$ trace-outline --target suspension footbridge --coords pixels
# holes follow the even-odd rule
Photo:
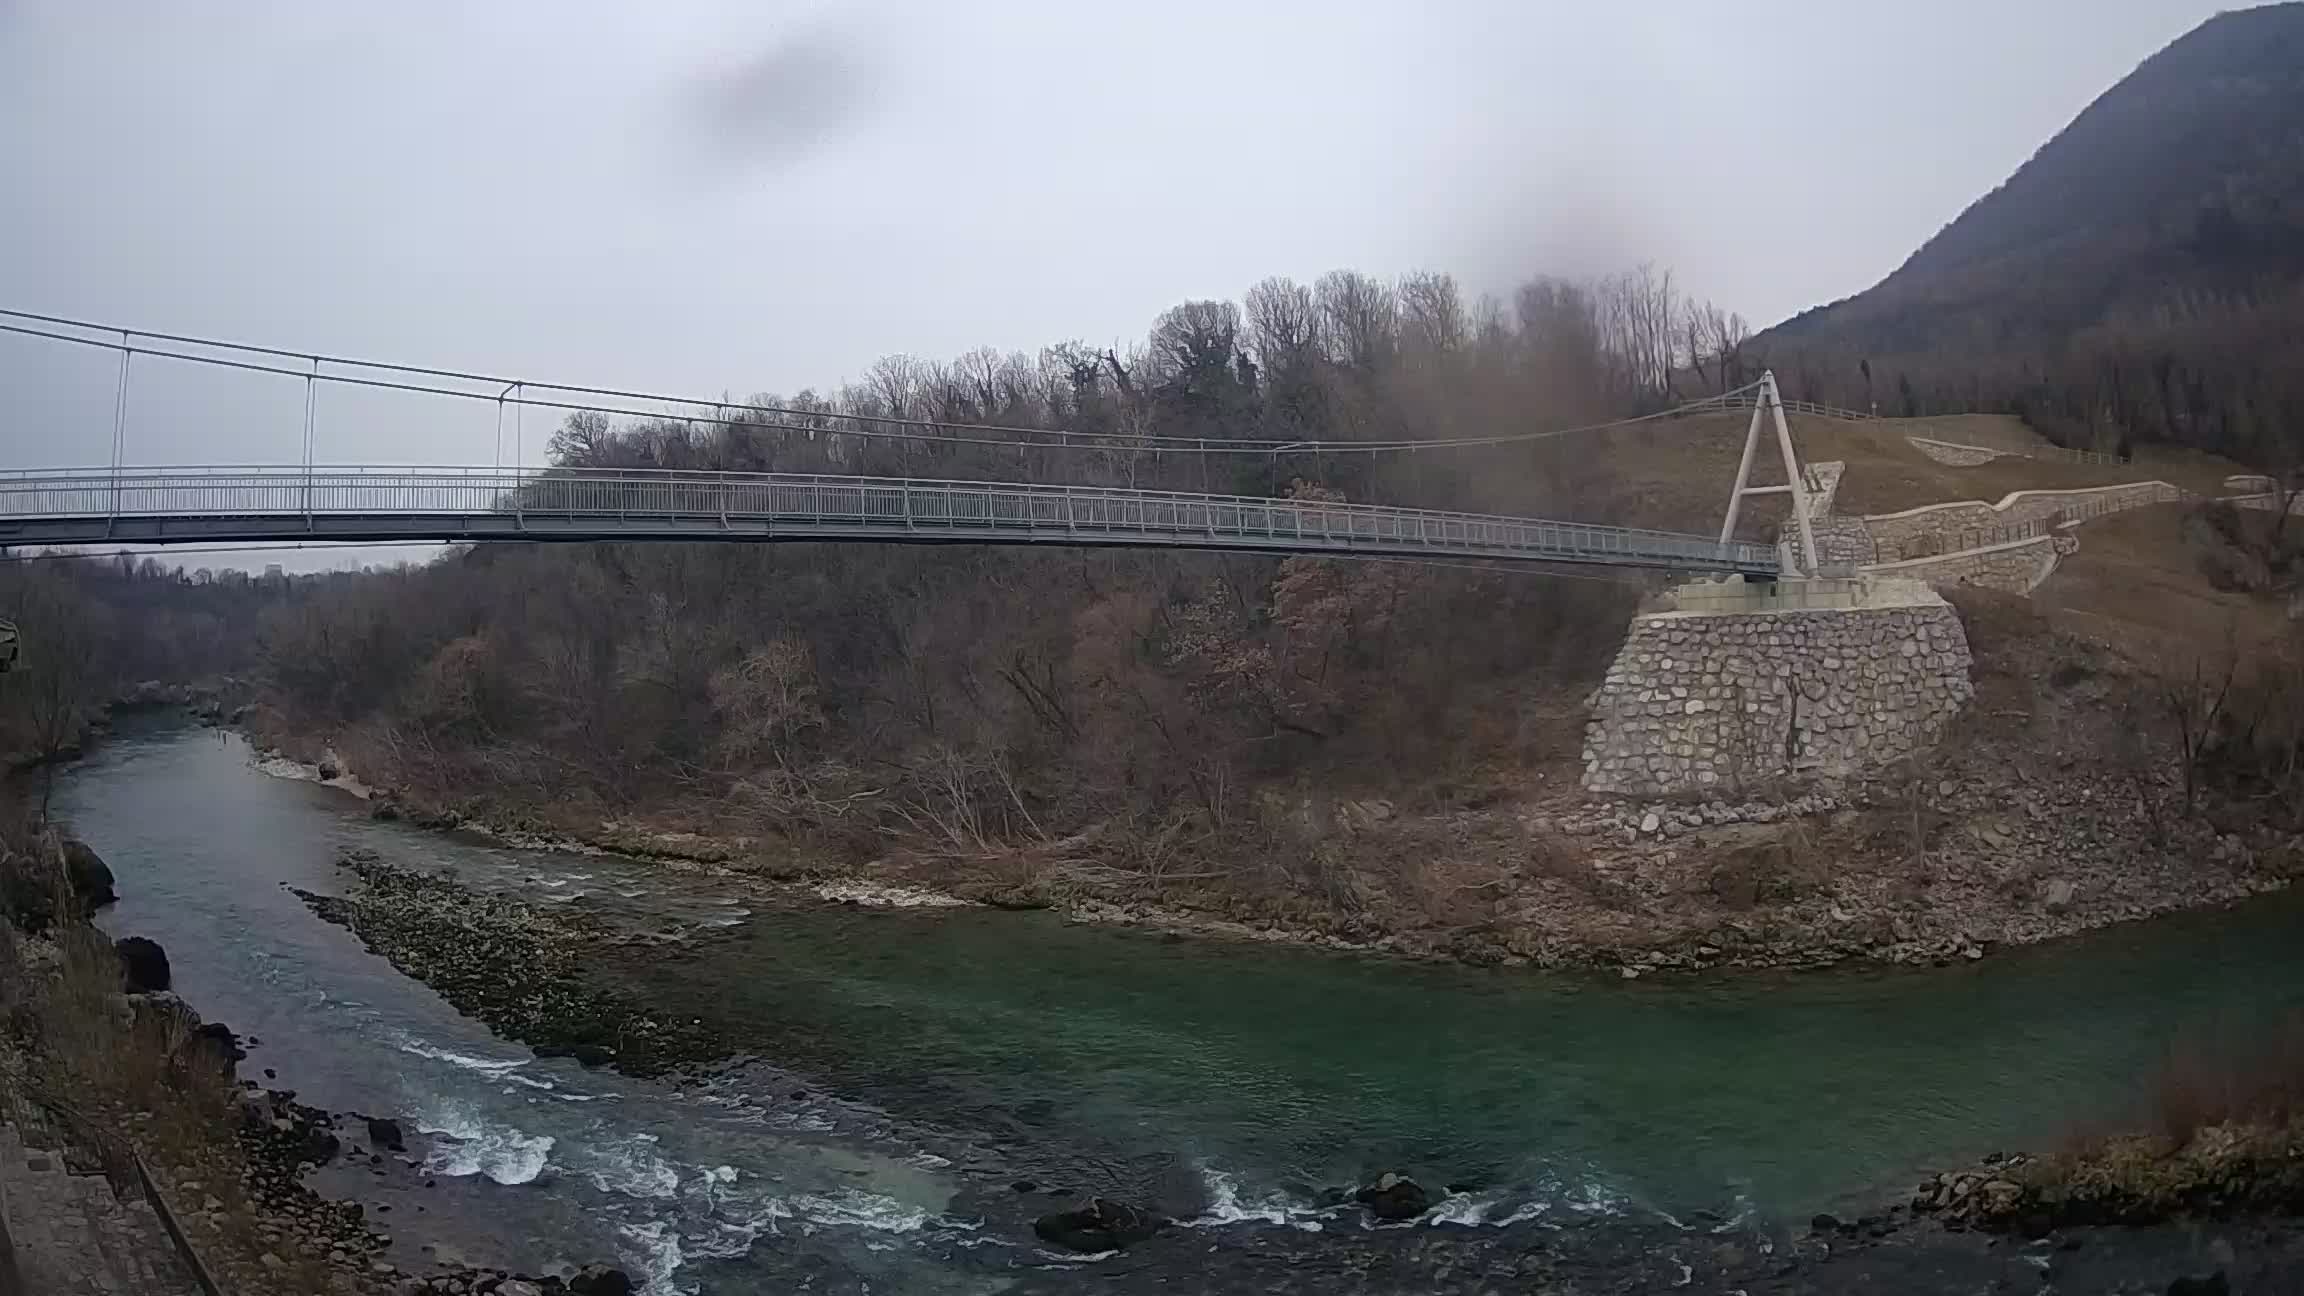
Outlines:
[[[111,464],[0,472],[0,546],[153,545],[235,542],[636,541],[834,541],[1095,546],[1472,559],[1774,576],[1784,570],[1778,547],[1712,536],[1578,522],[1354,503],[1035,482],[661,468],[344,466],[316,462],[315,396],[322,386],[339,385],[497,404],[501,456],[503,411],[538,407],[833,437],[877,437],[1118,455],[1371,453],[1513,443],[1593,428],[1435,442],[1244,442],[960,424],[718,403],[366,361],[133,330],[0,310],[0,333],[118,355]],[[135,362],[196,365],[266,374],[304,385],[304,462],[290,466],[137,466],[126,461],[128,393]],[[1756,439],[1764,406],[1782,407],[1771,379],[1651,418],[1749,407]],[[1733,497],[1777,488],[1746,487],[1741,474]]]

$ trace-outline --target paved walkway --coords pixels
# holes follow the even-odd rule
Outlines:
[[[14,1127],[0,1123],[0,1217],[12,1246],[24,1296],[198,1296],[198,1290],[183,1268],[157,1216],[142,1197],[117,1198],[103,1175],[70,1173],[59,1154],[28,1147]],[[7,1276],[0,1272],[0,1294],[5,1292]]]

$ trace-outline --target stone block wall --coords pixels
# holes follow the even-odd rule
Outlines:
[[[1877,548],[1868,526],[1862,518],[1848,517],[1829,517],[1811,522],[1818,547],[1826,564],[1864,565],[1874,562],[1878,558]]]
[[[2051,575],[2062,557],[2078,550],[2078,538],[2066,533],[2053,533],[2016,541],[1943,555],[1867,566],[1863,570],[1866,575],[1898,576],[1921,580],[1935,587],[1964,586],[1989,589],[2017,595],[2028,595]]]
[[[1848,610],[1739,613],[1665,612],[1637,617],[1605,680],[1592,698],[1586,738],[1584,784],[1592,792],[1628,796],[1717,795],[1794,776],[1851,774],[1878,767],[1931,744],[1971,695],[1969,650],[1957,614],[1941,598],[1921,590],[1906,604]]]
[[[2182,498],[2182,492],[2168,483],[2153,481],[2071,490],[2013,492],[1995,505],[1976,500],[1942,504],[1864,518],[1873,538],[1883,554],[1927,547],[1939,551],[1972,546],[1978,534],[2071,516],[2088,515]]]
[[[2280,511],[2281,493],[2269,493],[2231,496],[2225,498],[2236,507],[2272,512]],[[2288,496],[2288,511],[2291,515],[2304,514],[2304,492]]]
[[[1825,461],[1807,465],[1804,470],[1813,533],[1824,565],[1853,566],[1875,561],[1876,552],[1862,519],[1835,517],[1833,513],[1837,490],[1845,473],[1844,461]],[[1788,521],[1778,529],[1779,542],[1789,545],[1793,556],[1807,565],[1801,550],[1799,529]]]

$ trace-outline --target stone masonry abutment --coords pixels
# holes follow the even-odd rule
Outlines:
[[[1675,608],[1638,615],[1604,681],[1592,697],[1585,749],[1585,787],[1596,793],[1631,796],[1716,795],[1797,777],[1850,775],[1882,766],[1930,746],[1972,695],[1969,648],[1956,610],[1923,584],[1908,580],[1866,579],[1745,585],[1739,581],[1695,583],[1675,591]]]

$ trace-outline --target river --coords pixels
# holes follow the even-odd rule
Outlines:
[[[1097,1273],[1097,1264],[1039,1250],[1024,1223],[1067,1191],[1120,1192],[1171,1204],[1219,1251],[1279,1234],[1312,1246],[1368,1226],[1332,1192],[1386,1169],[1457,1189],[1417,1229],[1533,1230],[1577,1220],[1728,1221],[1751,1229],[1881,1202],[1933,1167],[2139,1115],[2139,1082],[2174,1040],[2229,1033],[2304,1006],[2293,899],[2158,921],[1948,968],[1625,980],[1384,962],[1067,925],[1047,914],[873,910],[749,896],[736,883],[603,856],[519,850],[372,820],[349,794],[265,771],[242,739],[220,730],[129,724],[58,782],[58,813],[112,865],[122,897],[106,927],[160,940],[186,999],[257,1043],[242,1070],[320,1107],[402,1117],[418,1164],[341,1164],[321,1184],[389,1208],[400,1263],[452,1256],[535,1268],[614,1255],[661,1292],[989,1292]],[[672,923],[694,934],[679,956],[630,959],[616,971],[667,1011],[695,1011],[746,1042],[758,1061],[688,1089],[532,1058],[316,917],[286,887],[344,891],[335,858],[349,847],[635,924]]]

